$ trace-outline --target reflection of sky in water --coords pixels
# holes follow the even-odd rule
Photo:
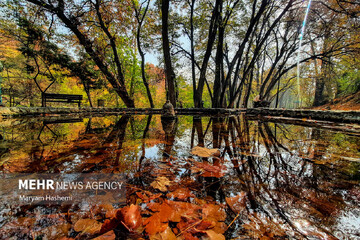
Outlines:
[[[79,155],[79,154],[74,154],[74,157],[72,161],[67,161],[63,163],[64,169],[60,172],[70,172],[74,171],[77,166],[82,162],[82,157],[84,157]]]
[[[350,233],[354,235],[352,236],[357,236],[359,237],[355,239],[360,239],[360,210],[358,209],[352,209],[350,208],[346,210],[343,210],[338,214],[336,222],[336,225],[334,225],[334,235],[340,239],[351,239],[346,237]]]
[[[149,148],[146,148],[145,153],[145,158],[151,159],[154,158],[159,158],[157,157],[161,156],[161,150],[160,150],[158,145],[156,145]]]

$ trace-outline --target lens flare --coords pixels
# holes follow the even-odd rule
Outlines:
[[[303,22],[299,39],[298,55],[297,66],[297,77],[298,95],[299,107],[301,106],[301,102],[300,91],[301,91],[300,86],[300,59],[302,43],[303,38],[306,24],[307,19],[308,15],[311,5],[312,0],[309,0],[305,15]]]

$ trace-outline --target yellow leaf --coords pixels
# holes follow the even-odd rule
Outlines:
[[[170,185],[170,182],[168,178],[164,177],[157,177],[151,184],[151,186],[155,189],[157,189],[163,192],[167,191],[167,187],[165,187]]]

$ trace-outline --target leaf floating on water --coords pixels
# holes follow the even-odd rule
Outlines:
[[[169,180],[167,177],[157,177],[151,184],[151,186],[155,189],[157,189],[163,192],[166,192],[167,191],[167,187],[165,186],[169,186],[171,182]]]
[[[225,167],[221,165],[219,166],[214,166],[207,162],[201,162],[203,163],[198,162],[194,162],[194,166],[191,168],[192,172],[200,172],[202,177],[214,177],[219,178],[224,176],[225,174],[222,170],[226,169]]]
[[[168,193],[167,196],[168,198],[172,198],[180,200],[185,200],[191,197],[195,197],[195,195],[191,193],[191,191],[189,189],[185,188],[179,188],[177,189],[173,192]]]
[[[103,224],[93,219],[86,218],[88,219],[81,219],[76,222],[74,226],[74,230],[77,232],[80,232],[88,234],[95,234],[100,232],[102,225]]]
[[[244,209],[246,205],[246,192],[242,191],[237,196],[233,197],[226,197],[226,202],[234,213],[238,213]]]
[[[287,235],[286,234],[285,230],[281,228],[281,225],[277,222],[274,221],[274,220],[256,213],[255,213],[248,215],[249,221],[249,222],[242,225],[243,228],[252,236],[257,239],[278,239],[283,237]],[[321,238],[319,239],[323,239],[325,238]]]
[[[131,204],[130,207],[127,206],[121,209],[122,219],[123,221],[126,225],[128,227],[132,230],[136,230],[142,223],[142,218],[140,212],[140,207],[137,205]]]
[[[216,156],[216,157],[220,156],[220,152],[219,149],[210,149],[203,147],[196,146],[191,150],[191,154],[194,155],[201,157],[209,157]]]
[[[145,203],[158,198],[163,195],[161,194],[163,193],[153,194],[149,192],[145,191],[144,193],[140,192],[136,192],[136,195]]]

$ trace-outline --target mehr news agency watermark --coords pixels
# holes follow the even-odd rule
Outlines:
[[[40,204],[59,203],[57,204],[80,202],[85,199],[98,200],[102,202],[114,199],[120,199],[125,196],[126,189],[126,183],[125,179],[122,175],[110,174],[85,174],[82,173],[78,174],[11,174],[0,179],[0,186],[1,199],[4,201],[11,201],[20,204]]]

